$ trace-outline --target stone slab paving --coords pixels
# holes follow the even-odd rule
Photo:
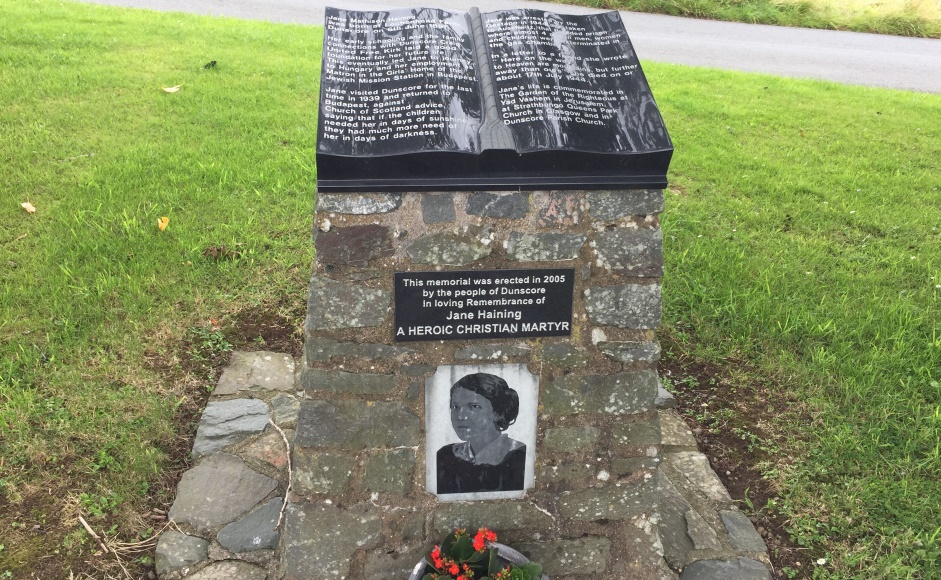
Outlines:
[[[371,457],[359,475],[373,492],[401,491],[416,462],[412,449],[418,444],[419,420],[397,405],[381,402],[367,408],[306,399],[298,368],[290,354],[263,352],[236,352],[222,376],[201,421],[193,451],[194,465],[182,477],[169,516],[176,526],[160,535],[155,556],[158,577],[167,580],[276,580],[360,577],[370,579],[405,579],[430,539],[458,525],[473,525],[483,514],[493,527],[511,533],[514,528],[552,524],[548,515],[535,508],[519,513],[502,504],[450,504],[428,516],[417,512],[400,514],[392,530],[382,511],[392,509],[372,502],[347,505],[300,500],[309,494],[330,493],[330,487],[357,469],[352,456],[316,452],[323,439],[343,440],[356,450],[362,437],[383,437],[388,449]],[[616,444],[642,448],[660,437],[663,452],[657,475],[645,483],[629,487],[630,494],[614,504],[590,489],[559,495],[560,508],[574,518],[627,517],[647,504],[656,506],[655,516],[634,519],[638,541],[651,538],[658,549],[651,557],[638,555],[628,567],[637,577],[688,580],[769,580],[767,549],[748,517],[740,511],[696,445],[693,435],[675,409],[672,395],[659,387],[657,416],[650,421],[623,420]],[[516,547],[546,566],[547,573],[594,579],[614,556],[608,539],[587,537],[583,539],[533,542],[520,538]],[[591,426],[559,429],[546,435],[546,446],[575,450],[598,434]],[[638,457],[629,464],[614,466],[615,475],[624,476],[657,464],[657,457]],[[626,356],[655,357],[660,354],[645,345],[612,345]],[[392,552],[377,551],[384,533],[400,538],[402,548]],[[513,204],[500,205],[484,199],[480,211],[513,211]],[[293,446],[295,432],[299,433],[292,474],[283,434]],[[288,497],[285,520],[278,526],[289,479],[299,495]],[[400,428],[380,434],[388,414]],[[565,405],[584,404],[566,399],[564,385],[557,385]],[[561,475],[550,469],[539,473],[549,480]],[[558,357],[578,356],[576,352],[559,352]],[[602,392],[608,395],[605,385],[591,385]]]

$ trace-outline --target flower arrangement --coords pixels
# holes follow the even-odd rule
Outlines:
[[[499,556],[498,551],[493,545],[497,538],[497,534],[486,528],[480,528],[473,537],[464,529],[459,529],[445,537],[441,543],[435,547],[425,560],[426,572],[421,580],[539,580],[543,577],[541,565],[529,562],[521,564],[505,563]]]

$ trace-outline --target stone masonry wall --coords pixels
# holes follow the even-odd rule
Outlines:
[[[285,578],[405,578],[428,547],[453,527],[489,526],[506,542],[543,564],[553,580],[569,578],[676,578],[664,564],[657,529],[657,470],[661,455],[661,434],[654,403],[659,388],[656,367],[660,349],[654,335],[661,316],[662,237],[658,217],[664,206],[661,190],[626,191],[397,194],[320,194],[314,220],[317,256],[310,287],[300,382],[305,398],[301,403],[293,449],[293,480],[282,544]],[[438,365],[523,362],[539,379],[535,486],[522,499],[446,504],[425,492],[424,383]],[[505,269],[574,268],[576,273],[572,337],[394,343],[392,328],[394,271]]]

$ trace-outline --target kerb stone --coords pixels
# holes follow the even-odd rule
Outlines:
[[[194,441],[193,450],[194,457],[212,453],[264,430],[269,418],[268,407],[264,402],[256,399],[236,399],[225,401],[212,401],[208,403],[201,418]]]
[[[295,360],[288,354],[262,351],[260,352],[233,352],[229,365],[224,370],[214,391],[214,395],[224,395],[233,394],[243,390],[267,390],[288,391],[294,389],[295,369]]]
[[[174,530],[167,530],[161,534],[156,547],[155,562],[157,575],[162,575],[172,572],[181,571],[207,559],[209,541],[198,537],[185,535]]]
[[[345,509],[322,503],[289,504],[286,514],[284,538],[284,580],[340,580],[350,577],[350,562],[355,552],[360,549],[369,550],[377,548],[381,541],[382,524],[376,507],[368,504],[359,504]]]
[[[217,537],[218,541],[225,549],[235,553],[253,551],[263,549],[276,548],[279,540],[279,533],[276,527],[283,502],[283,498],[277,497],[267,502],[241,519],[222,528]]]
[[[330,401],[314,400],[302,402],[299,414],[295,445],[303,446],[332,447],[344,449],[373,449],[399,447],[414,447],[419,444],[420,430],[420,419],[401,403],[373,402],[366,403],[356,400],[344,400]]]
[[[724,510],[720,512],[721,518],[729,534],[729,538],[732,545],[736,550],[745,551],[763,552],[767,549],[764,542],[747,516],[741,512],[735,511]]]
[[[251,470],[241,459],[223,453],[218,453],[209,457],[200,464],[184,473],[177,490],[177,496],[168,516],[174,521],[191,525],[201,532],[229,523],[250,510],[277,487],[278,481]]]

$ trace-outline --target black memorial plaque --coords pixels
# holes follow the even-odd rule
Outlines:
[[[326,8],[317,152],[318,190],[327,192],[550,188],[559,189],[664,187],[673,146],[618,12],[582,16],[564,15],[538,10],[509,10],[480,14],[476,8],[467,13],[421,8],[376,12],[360,12]]]
[[[395,319],[394,336],[396,341],[414,341],[567,336],[571,334],[574,279],[574,269],[527,269],[513,270],[427,272],[398,272],[394,274],[395,296]]]

